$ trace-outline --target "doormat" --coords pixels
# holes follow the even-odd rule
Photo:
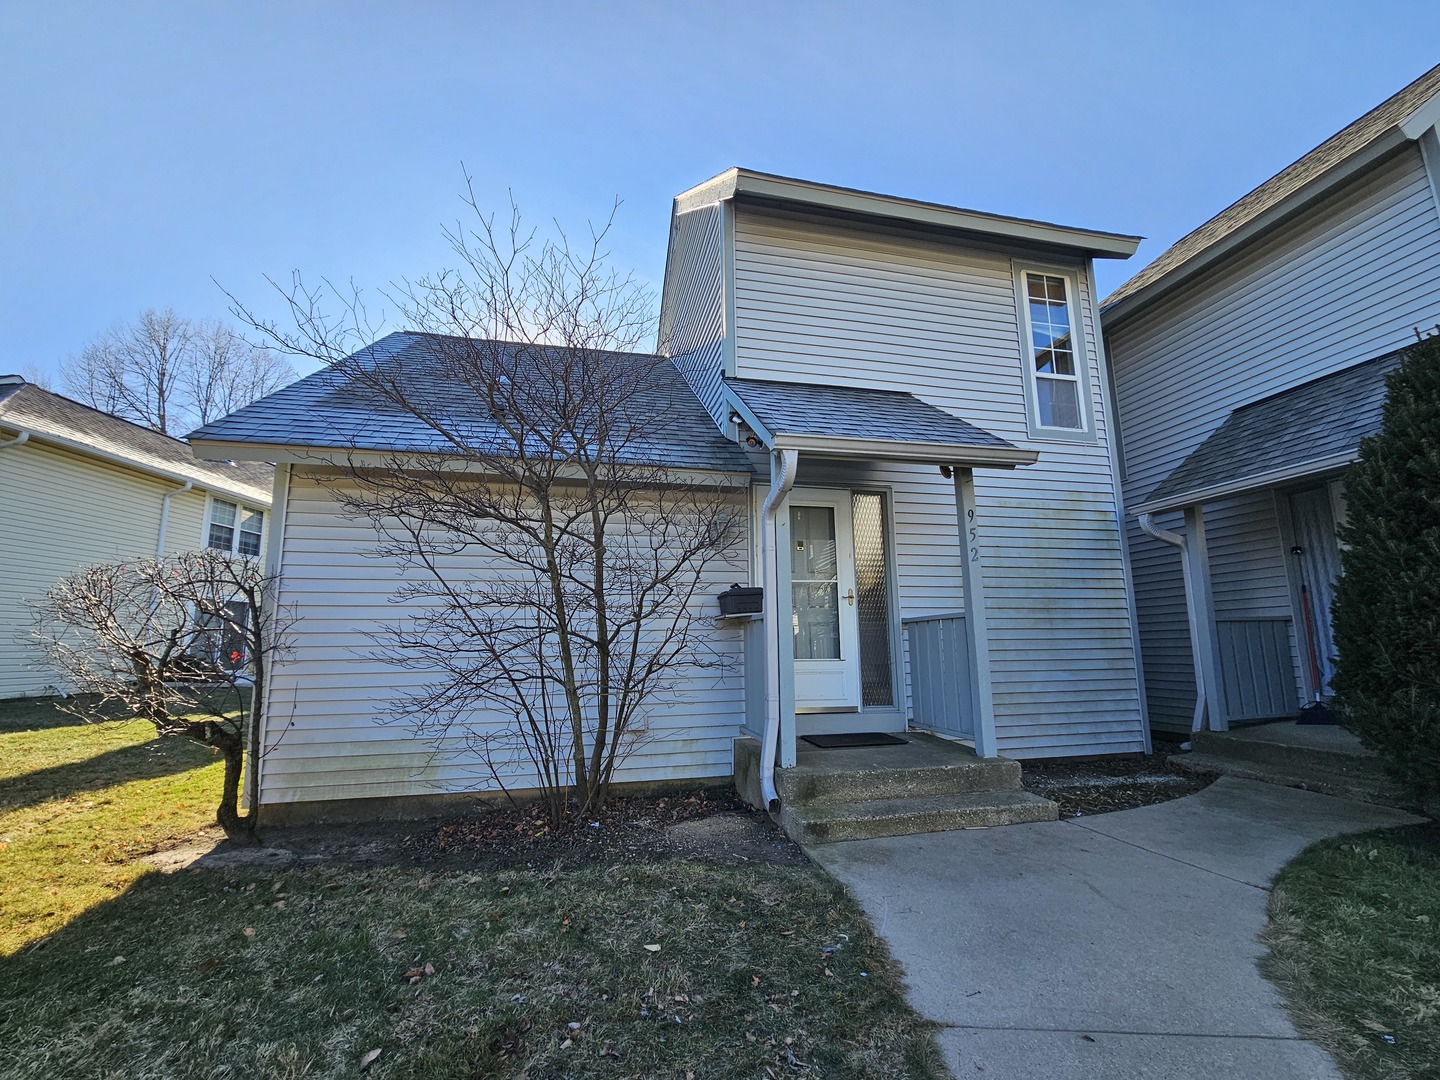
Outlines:
[[[906,745],[908,741],[889,734],[877,732],[860,732],[856,733],[823,734],[801,736],[802,740],[818,748],[826,749],[833,748],[851,748]]]

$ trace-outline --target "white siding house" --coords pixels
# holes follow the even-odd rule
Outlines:
[[[79,404],[30,384],[17,376],[0,376],[0,607],[0,698],[48,692],[57,675],[37,665],[26,638],[32,621],[28,604],[39,600],[64,575],[101,562],[179,552],[207,545],[214,522],[217,540],[252,543],[257,553],[263,540],[263,521],[270,504],[270,467],[263,465],[200,461],[184,443]]]
[[[676,198],[660,320],[668,393],[686,396],[684,428],[672,426],[656,453],[691,453],[687,467],[722,476],[748,511],[749,535],[734,564],[716,569],[713,594],[736,582],[764,587],[761,617],[715,618],[712,645],[729,666],[695,673],[650,709],[645,749],[622,765],[621,782],[731,776],[737,737],[760,737],[782,770],[794,764],[800,736],[928,729],[988,756],[1031,757],[1139,752],[1147,747],[1104,350],[1099,338],[1091,259],[1128,257],[1137,238],[1000,217],[732,169]],[[332,463],[380,438],[371,419],[337,405],[345,388],[327,371],[197,432],[205,452],[280,461],[272,560],[282,579],[280,602],[298,614],[295,648],[272,672],[269,729],[259,775],[262,807],[326,806],[355,799],[453,794],[492,787],[460,742],[424,743],[386,717],[390,702],[419,676],[379,661],[364,643],[394,611],[395,568],[377,555],[373,528],[340,512]],[[396,334],[370,347],[378,363],[424,364],[426,335]]]
[[[1324,694],[1331,660],[1327,617],[1336,556],[1334,528],[1345,512],[1336,481],[1364,435],[1374,431],[1391,354],[1440,321],[1440,149],[1434,125],[1440,114],[1440,68],[1435,68],[1183,239],[1104,302],[1104,326],[1119,409],[1129,531],[1151,723],[1161,730],[1187,731],[1198,721],[1194,657],[1199,655],[1210,727],[1293,714],[1304,701]],[[1187,541],[1196,570],[1188,604],[1176,539]],[[1149,511],[1151,528],[1172,535],[1165,541],[1145,532],[1137,515]]]

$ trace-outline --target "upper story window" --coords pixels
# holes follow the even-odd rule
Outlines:
[[[231,502],[216,499],[212,501],[207,536],[207,547],[245,556],[254,557],[260,555],[264,515],[263,511]]]
[[[1070,277],[1063,273],[1028,269],[1020,271],[1018,287],[1024,323],[1027,395],[1032,436],[1075,437],[1088,433],[1085,359],[1076,333],[1078,320]]]

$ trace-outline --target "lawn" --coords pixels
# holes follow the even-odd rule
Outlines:
[[[831,880],[811,866],[724,866],[692,859],[640,864],[605,858],[538,870],[483,870],[456,860],[433,866],[411,857],[377,865],[318,859],[278,870],[241,865],[163,873],[149,871],[136,855],[193,834],[210,819],[217,778],[205,752],[176,740],[151,745],[135,723],[77,727],[29,706],[0,706],[0,832],[8,845],[0,857],[0,942],[0,1038],[7,1076],[336,1078],[367,1077],[757,1077],[790,1075],[919,1078],[945,1075],[929,1027],[903,1001],[898,973],[860,911]]]
[[[221,767],[203,746],[181,739],[156,739],[153,727],[146,722],[120,720],[91,725],[60,713],[49,700],[0,701],[0,957],[60,927],[92,906],[119,895],[148,868],[137,858],[174,842],[190,838],[213,821]]]
[[[1432,824],[1333,839],[1313,845],[1278,875],[1270,901],[1271,920],[1263,938],[1271,951],[1264,963],[1264,972],[1282,988],[1301,1032],[1330,1051],[1350,1080],[1381,1080],[1440,1077],[1440,825]]]

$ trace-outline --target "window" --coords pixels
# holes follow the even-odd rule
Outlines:
[[[207,547],[256,558],[260,554],[264,515],[262,511],[222,500],[212,500],[207,537]]]
[[[1084,434],[1087,429],[1084,359],[1075,334],[1075,314],[1069,278],[1062,273],[1025,270],[1020,275],[1019,289],[1024,322],[1027,389],[1032,435]]]

